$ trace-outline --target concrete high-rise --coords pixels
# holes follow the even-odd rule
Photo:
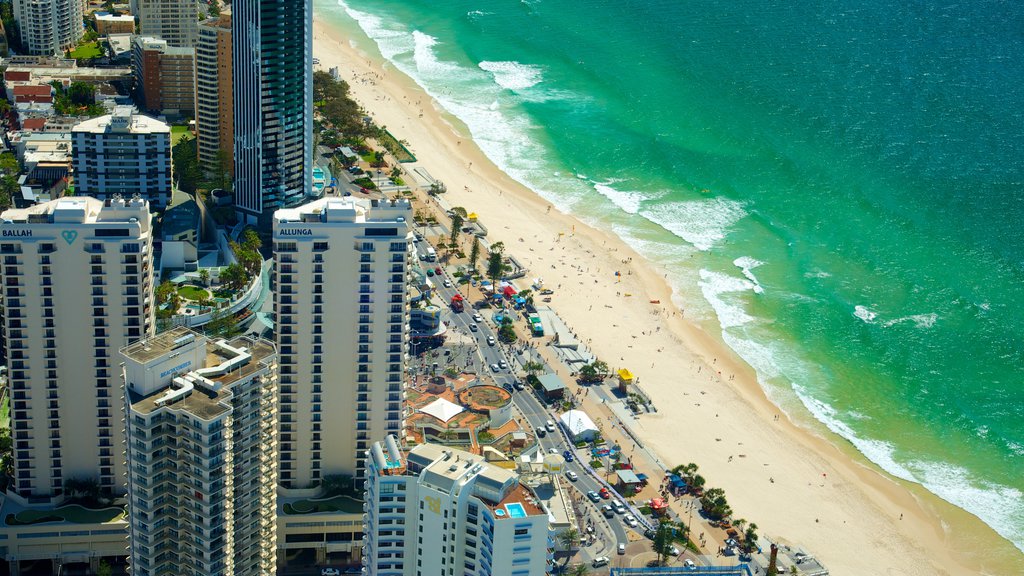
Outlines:
[[[67,479],[94,480],[107,492],[122,493],[125,479],[122,411],[117,351],[125,345],[153,333],[154,321],[151,223],[148,203],[141,199],[108,199],[104,202],[90,197],[69,197],[23,209],[6,210],[0,217],[0,254],[3,258],[2,279],[3,334],[7,352],[14,451],[14,491],[23,496],[61,496]]]
[[[419,444],[406,453],[401,453],[396,437],[388,435],[384,442],[376,442],[368,452],[369,462],[366,474],[366,513],[364,522],[363,557],[366,576],[440,576],[469,575],[492,576],[543,576],[549,573],[553,556],[553,543],[549,525],[549,514],[530,490],[521,484],[516,472],[489,463],[472,453],[433,444]]]
[[[223,576],[269,574],[276,572],[276,354],[271,341],[243,337],[212,341],[181,326],[122,349],[127,442],[130,550],[131,574],[138,576],[177,574]]]
[[[22,45],[29,55],[63,55],[65,51],[73,49],[81,38],[83,33],[83,3],[79,0],[13,0],[13,14],[18,26]]]
[[[172,185],[170,128],[168,124],[154,118],[134,113],[132,107],[120,106],[111,114],[83,121],[72,129],[72,161],[77,194],[102,198],[117,194],[127,198],[137,194],[149,201],[153,207],[165,207],[170,199]]]
[[[408,285],[411,208],[409,202],[325,198],[297,208],[277,210],[273,223],[276,333],[280,367],[280,484],[285,488],[308,488],[329,475],[349,475],[359,481],[365,467],[365,452],[373,440],[401,431],[408,334]]]
[[[225,9],[219,17],[206,20],[199,25],[199,37],[196,49],[196,99],[195,112],[198,160],[201,169],[208,174],[216,174],[222,170],[233,173],[234,111],[234,94],[233,79],[231,13]]]
[[[237,2],[232,5],[232,18],[234,106],[234,196],[236,210],[245,221],[269,229],[275,209],[299,205],[312,193],[313,143],[312,128],[312,0],[255,0],[250,2]]]
[[[165,40],[171,47],[188,48],[194,47],[198,37],[198,10],[196,0],[135,0],[133,13],[138,19],[139,31],[141,35]]]
[[[195,103],[195,48],[174,47],[164,40],[152,37],[136,36],[132,44],[132,64],[136,97],[142,109],[151,112],[173,116],[187,116],[193,114]]]

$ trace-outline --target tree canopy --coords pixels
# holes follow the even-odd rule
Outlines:
[[[326,124],[342,133],[343,136],[359,138],[371,135],[373,131],[362,121],[366,114],[361,107],[350,95],[350,86],[343,80],[336,80],[326,71],[314,71],[313,76],[313,95],[316,106]]]

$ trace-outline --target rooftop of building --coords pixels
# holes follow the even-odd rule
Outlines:
[[[49,223],[72,224],[105,223],[127,223],[134,219],[141,223],[143,230],[147,230],[149,221],[148,202],[140,198],[125,199],[119,198],[109,198],[102,200],[89,197],[66,197],[21,209],[9,209],[0,214],[0,225],[9,223],[20,224],[36,224]],[[140,213],[145,215],[144,221],[139,219]],[[126,213],[119,212],[126,209],[131,211]]]
[[[390,222],[397,223],[406,221],[405,212],[412,210],[409,200],[383,200],[348,197],[326,197],[294,208],[280,209],[274,213],[274,223],[276,227],[292,224],[321,223],[349,223]]]
[[[130,22],[134,23],[134,16],[130,15],[123,15],[113,14],[106,12],[98,12],[94,13],[96,20],[115,22]]]
[[[200,213],[198,205],[192,196],[180,190],[173,190],[170,204],[164,213],[162,223],[162,233],[165,238],[173,237],[187,231],[198,231],[200,220]]]
[[[129,391],[132,410],[145,414],[165,406],[187,411],[201,418],[208,419],[227,411],[227,405],[223,402],[230,397],[229,392],[231,385],[266,369],[266,360],[276,354],[273,344],[266,340],[240,336],[228,341],[206,342],[206,357],[203,368],[188,372],[185,377],[195,377],[197,385],[188,393],[168,401],[168,387],[164,387],[144,396],[139,396]],[[122,349],[123,355],[137,362],[145,363],[167,354],[202,337],[184,327],[177,327],[145,340],[137,342]],[[229,370],[214,374],[199,374],[206,369],[219,367],[238,357],[232,350],[240,350],[252,356],[244,363],[231,366]],[[207,386],[200,384],[208,379],[214,386]],[[224,342],[230,350],[218,346],[218,342]]]
[[[132,108],[127,106],[117,106],[112,114],[101,116],[80,122],[72,129],[72,133],[94,133],[109,132],[139,134],[170,134],[170,126],[166,123],[155,118],[134,112]]]

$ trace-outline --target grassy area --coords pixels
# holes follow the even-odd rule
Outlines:
[[[171,128],[171,145],[174,146],[180,142],[194,137],[188,129],[188,125],[173,125]]]
[[[74,59],[85,59],[101,57],[103,53],[97,42],[88,42],[77,47],[72,51],[70,53],[70,57]]]
[[[332,498],[320,500],[311,500],[305,499],[290,503],[284,504],[284,512],[289,515],[325,512],[334,512],[357,513],[362,511],[362,501],[356,499],[348,496],[337,496]]]
[[[6,429],[10,430],[10,422],[9,418],[10,414],[10,401],[9,396],[5,394],[2,401],[0,404],[0,428]]]
[[[209,293],[206,289],[188,285],[182,285],[177,288],[177,293],[184,298],[197,302],[209,298]]]
[[[8,514],[5,520],[7,525],[25,525],[52,522],[66,521],[74,523],[101,523],[114,521],[124,517],[125,513],[122,508],[114,507],[99,509],[88,509],[78,505],[72,505],[50,510],[24,510],[16,514]]]
[[[391,152],[400,163],[415,162],[416,158],[400,141],[389,132],[384,130],[382,135],[379,136],[379,140],[382,145]]]

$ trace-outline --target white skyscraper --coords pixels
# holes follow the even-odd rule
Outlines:
[[[3,258],[2,276],[3,335],[8,360],[15,475],[12,489],[22,496],[61,495],[66,480],[96,480],[102,489],[121,494],[124,485],[123,426],[117,350],[153,332],[154,318],[152,295],[151,230],[149,208],[144,200],[109,199],[105,202],[87,196],[60,199],[25,209],[6,210],[0,217],[0,254]]]
[[[277,210],[273,223],[276,332],[280,366],[280,482],[284,488],[308,488],[329,475],[348,475],[360,480],[370,442],[401,430],[404,374],[408,341],[407,280],[411,210],[409,201],[379,201],[327,198],[297,208]]]
[[[74,49],[83,34],[83,3],[79,0],[13,0],[13,15],[18,24],[22,44],[29,55],[63,55],[66,50]]]
[[[549,572],[553,555],[553,543],[549,528],[549,515],[530,490],[521,484],[515,472],[486,462],[479,455],[434,444],[417,445],[404,455],[400,450],[395,437],[389,435],[384,442],[376,442],[370,450],[366,479],[366,515],[364,523],[364,564],[367,576],[544,576]]]
[[[276,572],[276,370],[274,345],[267,340],[243,338],[211,341],[181,326],[123,348],[127,453],[129,468],[130,563],[133,576],[179,575],[246,576]]]

